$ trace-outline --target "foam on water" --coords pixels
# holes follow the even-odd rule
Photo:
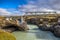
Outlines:
[[[17,39],[18,40],[60,40],[60,38],[56,38],[51,32],[47,31],[43,31],[39,30],[37,26],[35,25],[28,25],[30,29],[31,30],[29,30],[26,32],[17,31],[13,33],[16,37]]]

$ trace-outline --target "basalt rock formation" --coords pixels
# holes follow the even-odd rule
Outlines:
[[[19,20],[7,20],[1,19],[0,22],[0,29],[2,29],[8,32],[12,32],[16,30],[25,31],[29,29],[27,26],[27,23],[25,22],[20,23],[16,22]]]

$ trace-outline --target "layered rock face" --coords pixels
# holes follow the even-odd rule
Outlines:
[[[2,29],[8,32],[12,32],[16,30],[25,31],[26,31],[30,28],[27,27],[27,23],[26,22],[18,23],[18,20],[15,19],[15,20],[10,19],[12,20],[6,19],[0,19],[0,29]]]

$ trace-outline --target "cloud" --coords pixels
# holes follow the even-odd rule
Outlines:
[[[50,7],[46,7],[42,5],[43,4],[47,5],[46,1],[45,2],[40,2],[41,0],[40,1],[38,0],[37,1],[32,1],[32,0],[30,0],[28,1],[28,4],[25,5],[20,5],[18,6],[18,10],[20,10],[21,12],[56,11],[50,8]],[[40,5],[41,4],[41,5]]]
[[[24,12],[29,11],[57,11],[58,10],[59,12],[60,8],[60,0],[27,0],[27,4],[25,5],[19,5],[19,10]]]
[[[13,11],[11,15],[14,16],[20,16],[24,15],[24,13],[17,10]]]
[[[60,10],[60,0],[36,0],[35,3],[37,6],[47,8],[55,10]]]
[[[60,10],[60,0],[50,0],[50,4],[53,9]]]
[[[35,5],[27,4],[28,5],[23,5],[19,7],[19,10],[23,12],[29,11],[33,11],[31,10],[35,11],[37,9],[35,8],[39,8]]]
[[[15,9],[16,10],[12,9],[14,10],[10,9],[8,9],[0,8],[0,16],[18,16],[22,15],[21,12]]]
[[[8,15],[12,14],[10,13],[12,12],[8,12],[6,9],[0,8],[0,16],[5,15],[3,16]]]
[[[38,12],[38,11],[57,11],[59,13],[60,12],[60,0],[26,0],[27,1],[27,4],[24,4],[24,5],[18,5],[18,8],[17,9],[14,9],[14,8],[9,8],[9,9],[0,8],[0,15],[9,15],[9,16],[20,16],[20,15],[26,14],[24,12],[36,12],[36,11]],[[18,10],[17,9],[18,9]]]

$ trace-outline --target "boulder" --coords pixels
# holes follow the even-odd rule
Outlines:
[[[3,28],[1,28],[7,32],[11,32],[10,33],[15,31],[19,29],[14,25],[11,25],[9,26]]]
[[[24,22],[19,25],[21,26],[18,26],[19,30],[23,31],[27,31],[29,29],[26,22]]]
[[[54,34],[56,37],[60,37],[60,25],[56,25],[55,27],[54,25]]]
[[[46,26],[48,25],[41,24],[37,26],[40,28],[39,29],[43,30],[44,31],[49,31],[50,29],[51,28]]]
[[[54,24],[51,28],[50,26],[50,30],[56,37],[60,37],[60,26],[58,22],[57,24]]]
[[[8,20],[4,20],[0,22],[0,29],[2,29],[8,32],[12,32],[16,30],[18,30],[25,31],[29,29],[27,26],[27,23],[25,22],[19,24],[21,25],[19,25],[15,22],[18,22],[14,20],[10,20],[6,21]]]
[[[28,20],[27,19],[27,23],[32,24],[36,24],[34,25],[38,24],[39,20],[39,18],[32,18]]]

